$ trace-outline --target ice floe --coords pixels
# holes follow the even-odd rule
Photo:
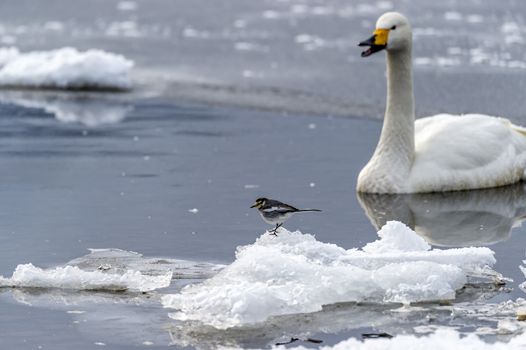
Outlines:
[[[0,287],[13,287],[17,288],[21,287],[36,288],[54,288],[78,290],[136,291],[143,292],[149,291],[169,286],[172,278],[172,273],[168,272],[163,275],[155,276],[145,275],[138,271],[129,270],[122,274],[106,273],[102,271],[85,271],[75,266],[70,266],[58,267],[50,269],[42,269],[31,264],[22,264],[17,266],[11,278],[0,277]]]
[[[522,265],[519,265],[519,268],[526,278],[526,260],[523,260],[522,263]],[[526,281],[519,285],[519,287],[522,291],[526,292]]]
[[[162,276],[171,273],[174,279],[201,279],[208,278],[214,275],[222,269],[224,265],[205,262],[197,262],[185,260],[164,258],[146,257],[139,253],[113,248],[104,248],[102,249],[90,249],[90,253],[82,257],[77,258],[68,262],[67,265],[79,267],[83,270],[91,271],[99,269],[102,265],[107,272],[123,274],[128,270],[139,271],[145,275],[156,276]]]
[[[119,291],[146,292],[170,286],[171,279],[198,279],[210,277],[222,269],[224,265],[175,259],[153,258],[146,258],[139,253],[116,249],[91,249],[89,254],[70,261],[66,265],[48,269],[43,269],[30,264],[19,264],[10,278],[0,276],[0,287],[29,288],[44,288],[74,290]]]
[[[356,331],[371,327],[378,333],[386,333],[392,335],[417,333],[421,335],[432,333],[439,329],[450,328],[466,334],[472,333],[481,334],[480,327],[485,326],[484,336],[499,334],[498,321],[514,318],[513,305],[485,304],[488,299],[498,294],[500,287],[488,284],[482,287],[485,291],[480,290],[481,285],[469,285],[459,292],[459,296],[452,305],[423,304],[401,307],[396,304],[343,303],[324,306],[321,311],[305,314],[284,315],[272,317],[262,323],[241,325],[227,329],[220,329],[192,321],[175,321],[168,327],[172,340],[172,344],[182,347],[193,347],[201,349],[210,349],[228,347],[252,349],[266,348],[272,344],[287,342],[291,339],[307,339],[311,338],[326,339],[325,334],[341,334],[350,330]],[[457,313],[457,302],[459,298],[466,300]]]
[[[352,338],[341,342],[333,346],[324,346],[319,349],[326,350],[344,350],[351,349],[355,350],[368,349],[382,350],[385,349],[393,350],[404,349],[452,349],[475,350],[506,350],[523,349],[526,345],[526,334],[521,335],[513,338],[508,342],[504,342],[486,343],[476,335],[472,334],[462,337],[460,333],[452,330],[440,330],[428,336],[418,337],[411,335],[403,335],[397,336],[391,339],[386,338],[362,341]],[[298,350],[307,349],[306,347],[301,346],[290,348],[291,349]]]
[[[133,87],[129,75],[134,63],[123,56],[95,49],[80,51],[74,48],[66,47],[61,49],[46,51],[38,51],[22,53],[17,48],[0,48],[0,86],[10,87],[69,89],[88,89],[99,90],[103,89],[114,90],[127,90]]]
[[[495,262],[492,251],[487,248],[467,248],[443,250],[431,249],[418,235],[400,222],[389,222],[380,232],[380,239],[367,245],[362,249],[345,249],[335,245],[318,241],[312,235],[282,230],[277,237],[263,235],[253,244],[238,248],[235,261],[213,277],[200,284],[187,286],[179,293],[162,297],[164,307],[178,309],[170,317],[181,321],[193,320],[221,329],[261,322],[272,316],[317,312],[325,305],[345,302],[408,303],[454,299],[457,290],[465,285],[469,276],[483,276]]]

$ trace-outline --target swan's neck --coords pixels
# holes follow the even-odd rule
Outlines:
[[[414,105],[412,71],[411,60],[411,50],[410,45],[406,49],[397,51],[387,51],[387,102],[384,122],[379,143],[375,152],[378,157],[385,158],[384,160],[391,164],[396,163],[398,173],[404,177],[409,173],[413,162],[415,148],[414,143]]]
[[[414,138],[414,107],[411,59],[411,45],[410,42],[405,50],[387,51],[387,103],[384,122],[379,142],[372,158],[360,174],[358,180],[358,191],[363,192],[394,193],[402,193],[407,191],[408,178],[412,168],[415,151]]]

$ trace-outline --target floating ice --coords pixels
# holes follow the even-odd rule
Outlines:
[[[145,275],[152,276],[163,276],[169,273],[176,279],[197,279],[208,278],[214,275],[224,267],[224,265],[202,262],[195,262],[186,260],[146,257],[139,253],[113,248],[105,248],[101,249],[90,249],[90,253],[82,257],[77,258],[67,263],[70,266],[75,266],[87,271],[93,271],[104,267],[104,269],[112,273],[122,274],[129,270],[138,271]]]
[[[145,275],[138,271],[129,270],[122,274],[117,274],[107,273],[100,271],[85,271],[75,266],[70,266],[58,267],[46,270],[36,267],[31,264],[22,264],[17,266],[11,278],[5,278],[0,275],[0,287],[54,288],[77,290],[99,290],[122,291],[127,290],[144,292],[166,287],[170,285],[172,273],[168,272],[162,275],[155,276]]]
[[[333,244],[319,242],[311,235],[282,230],[278,237],[263,235],[254,244],[238,248],[235,261],[215,276],[201,284],[188,286],[178,294],[163,296],[163,306],[179,310],[172,317],[178,320],[196,320],[220,329],[224,329],[243,324],[262,322],[271,316],[315,312],[321,310],[323,305],[356,301],[388,303],[395,302],[405,303],[454,299],[456,290],[465,284],[469,275],[481,275],[485,268],[495,263],[492,250],[485,248],[468,248],[444,250],[433,250],[406,226],[398,222],[389,222],[380,232],[380,240],[369,244],[361,250],[355,249],[346,250]]]
[[[448,21],[461,21],[463,18],[462,14],[458,12],[453,11],[449,11],[444,14],[444,18]]]
[[[137,4],[133,1],[120,1],[117,5],[117,9],[121,11],[133,11],[137,9]]]
[[[415,234],[415,232],[401,222],[390,221],[378,231],[379,240],[369,243],[361,249],[365,252],[373,254],[419,251],[428,251],[431,247],[423,238]]]
[[[526,260],[523,260],[522,263],[522,265],[519,265],[519,268],[526,278]],[[526,292],[526,281],[520,284],[519,287],[522,291]]]
[[[422,337],[418,337],[411,335],[403,335],[397,336],[391,339],[386,338],[362,341],[352,338],[341,342],[333,346],[326,346],[319,348],[323,350],[344,350],[351,349],[355,350],[370,349],[380,350],[387,349],[391,350],[420,349],[452,349],[475,350],[506,350],[523,349],[526,345],[526,334],[514,337],[507,343],[503,342],[487,343],[474,334],[471,334],[465,337],[461,337],[461,334],[453,330],[442,329],[430,335]],[[289,349],[300,350],[307,349],[305,346],[295,347]]]
[[[99,50],[94,49],[81,52],[73,48],[66,47],[57,50],[22,53],[16,48],[0,48],[0,86],[42,88],[69,89],[98,89],[127,90],[131,88],[129,73],[134,63],[123,56]]]

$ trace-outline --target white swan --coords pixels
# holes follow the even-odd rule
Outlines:
[[[472,114],[460,116],[444,114],[420,119],[415,122],[411,57],[412,37],[410,24],[404,16],[395,12],[390,12],[381,16],[376,23],[376,29],[373,36],[359,45],[370,47],[361,54],[366,57],[383,49],[387,50],[387,103],[384,122],[379,142],[373,156],[359,174],[357,188],[358,192],[381,193],[407,193],[448,191],[495,187],[515,183],[525,178],[526,152],[526,129],[514,125],[507,119]]]

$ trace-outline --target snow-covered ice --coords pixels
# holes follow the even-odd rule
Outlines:
[[[235,261],[213,277],[200,284],[187,286],[179,293],[162,297],[164,307],[178,309],[170,316],[177,320],[195,320],[217,328],[224,329],[240,325],[261,322],[272,316],[317,312],[325,305],[346,302],[407,303],[428,301],[451,300],[455,298],[455,291],[463,287],[470,275],[481,276],[496,262],[489,248],[467,248],[443,250],[431,249],[424,240],[401,222],[388,222],[379,233],[381,239],[367,245],[362,249],[345,249],[333,244],[318,241],[312,235],[282,230],[277,237],[265,234],[253,244],[238,248]]]
[[[132,86],[130,72],[135,63],[121,55],[94,49],[82,51],[69,47],[47,51],[38,51],[22,53],[16,48],[0,48],[0,86],[9,87],[42,88],[69,89],[94,89],[129,90]]]
[[[121,291],[126,290],[144,292],[166,287],[169,286],[172,278],[172,273],[168,272],[162,275],[156,276],[145,275],[138,271],[129,270],[122,274],[107,273],[100,271],[85,271],[75,266],[70,266],[58,267],[50,269],[42,269],[31,264],[22,264],[17,266],[11,278],[7,278],[0,276],[0,287],[9,287],[48,288],[54,288],[78,290],[98,290]]]
[[[344,350],[351,349],[355,350],[368,349],[380,350],[387,349],[391,350],[424,349],[452,349],[475,350],[507,350],[524,349],[526,346],[526,334],[514,337],[508,342],[503,342],[487,343],[474,334],[471,334],[465,337],[461,337],[461,334],[452,330],[440,330],[428,336],[418,337],[411,335],[402,335],[389,339],[384,338],[362,341],[352,338],[341,342],[333,346],[324,346],[319,348],[322,350]],[[300,346],[289,349],[300,350],[307,349],[306,347]]]
[[[521,265],[519,265],[519,268],[526,278],[526,260],[523,260]],[[519,288],[525,292],[526,292],[526,281],[519,285]]]

